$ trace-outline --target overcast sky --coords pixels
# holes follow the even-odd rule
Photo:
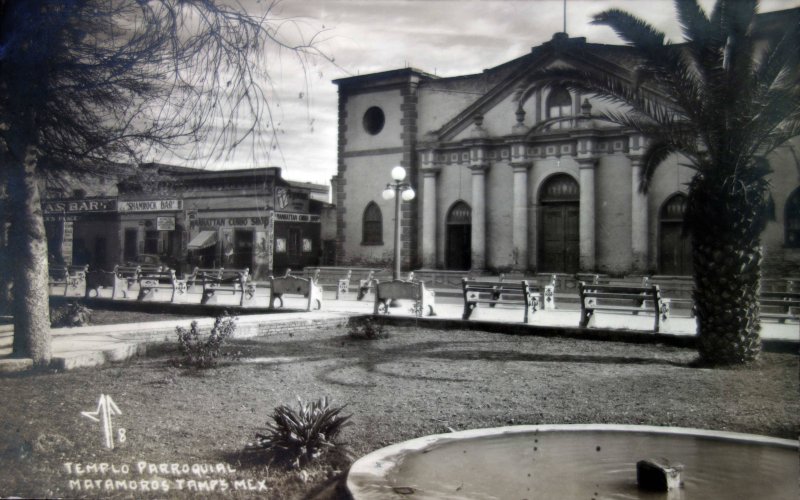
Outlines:
[[[271,16],[294,20],[283,27],[288,37],[299,31],[307,38],[317,32],[318,47],[335,60],[335,65],[320,59],[302,67],[286,55],[269,66],[274,88],[273,103],[280,147],[238,153],[228,160],[209,164],[207,168],[236,168],[280,166],[286,179],[327,184],[336,171],[337,139],[337,88],[331,81],[337,78],[401,68],[409,66],[441,76],[452,76],[476,73],[525,54],[533,47],[549,40],[563,25],[563,0],[484,1],[472,0],[282,0]],[[611,29],[588,24],[592,15],[611,7],[622,8],[639,16],[666,32],[671,41],[680,41],[679,26],[675,20],[672,0],[567,0],[566,28],[570,36],[582,36],[592,43],[620,43]],[[800,0],[761,0],[761,12],[800,7]],[[257,12],[268,0],[240,0],[247,8]],[[700,0],[707,10],[714,0]]]

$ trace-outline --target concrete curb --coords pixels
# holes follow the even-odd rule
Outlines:
[[[29,370],[33,368],[33,360],[30,358],[2,358],[0,361],[0,373],[4,374],[9,373],[15,373]]]
[[[382,323],[400,326],[415,326],[438,329],[478,330],[494,333],[551,337],[561,337],[588,340],[662,344],[686,348],[695,348],[696,336],[680,332],[654,333],[650,331],[604,327],[582,328],[557,324],[528,324],[495,318],[460,320],[460,306],[444,316],[419,318],[408,315],[371,315],[371,304],[359,304],[360,311],[353,308],[307,312],[290,310],[286,311],[238,316],[235,338],[249,338],[294,332],[300,333],[311,328],[318,328],[346,326],[352,317],[371,317]],[[154,322],[52,329],[53,353],[50,369],[67,370],[101,365],[105,363],[123,361],[146,353],[148,347],[175,341],[175,327],[180,326],[187,327],[195,320],[202,331],[208,332],[215,322],[213,317],[189,318]],[[799,354],[800,339],[762,338],[763,351]],[[0,357],[0,373],[13,373],[34,369],[32,360]],[[10,353],[12,332],[0,332],[0,348]]]
[[[64,370],[98,366],[108,363],[123,361],[145,354],[148,349],[157,345],[175,341],[175,326],[188,327],[192,321],[197,321],[201,331],[209,332],[214,323],[214,318],[199,318],[143,323],[54,329],[52,335],[54,352],[49,369]],[[346,325],[355,313],[330,312],[288,313],[240,316],[237,321],[237,329],[233,338],[250,338],[290,332],[299,332],[313,328],[336,327]],[[33,365],[32,359],[0,358],[0,373],[15,373],[32,370]]]

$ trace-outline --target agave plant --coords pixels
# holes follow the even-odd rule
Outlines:
[[[624,110],[605,112],[607,120],[639,131],[649,139],[643,162],[641,189],[646,192],[655,170],[668,157],[678,153],[695,173],[690,183],[685,228],[692,237],[694,292],[698,331],[698,349],[702,362],[713,365],[746,363],[755,359],[760,351],[758,295],[762,256],[760,238],[768,220],[770,205],[767,153],[800,134],[800,23],[794,10],[782,37],[762,45],[756,38],[757,0],[718,0],[708,15],[695,0],[675,0],[675,5],[686,43],[672,45],[661,31],[628,13],[613,8],[596,15],[593,23],[610,26],[631,48],[639,62],[632,75],[625,78],[598,71],[557,68],[534,75],[540,85],[558,84],[624,105]]]
[[[302,467],[328,451],[343,446],[335,441],[343,427],[349,424],[350,417],[341,414],[344,407],[330,407],[327,397],[324,397],[314,402],[305,403],[298,397],[299,407],[297,411],[286,405],[275,407],[272,417],[272,422],[267,423],[267,433],[256,433],[256,445],[268,450],[273,460],[290,464],[295,467]]]

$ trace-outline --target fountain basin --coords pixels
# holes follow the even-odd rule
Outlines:
[[[590,424],[586,425],[556,425],[516,426],[472,430],[422,437],[380,449],[356,461],[348,473],[347,486],[354,499],[399,498],[446,498],[647,499],[741,499],[748,498],[771,499],[800,498],[798,454],[798,442],[756,435],[683,428],[625,425]],[[668,493],[639,490],[636,483],[636,462],[649,458],[660,458],[683,466],[681,487]]]

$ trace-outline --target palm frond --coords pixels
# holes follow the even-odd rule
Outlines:
[[[594,15],[592,24],[599,25],[605,25],[611,27],[625,42],[638,48],[644,52],[651,50],[657,50],[664,45],[665,37],[664,33],[658,30],[647,22],[620,9],[609,9]]]
[[[672,154],[678,152],[668,141],[658,140],[649,143],[642,158],[642,168],[639,181],[639,191],[645,194],[648,190],[656,169]]]
[[[749,154],[755,154],[759,152],[763,154],[772,150],[786,140],[776,141],[779,137],[789,133],[797,132],[796,124],[800,121],[800,89],[796,86],[789,88],[773,88],[762,94],[754,105],[758,107],[757,112],[754,116],[749,117],[748,121],[742,125],[738,131],[742,137],[750,138]]]
[[[700,74],[704,84],[713,81],[714,76],[713,67],[721,66],[722,56],[722,48],[725,42],[720,35],[719,26],[714,24],[706,15],[696,0],[676,0],[676,7],[684,38],[688,45],[696,71]]]
[[[767,88],[771,87],[783,76],[793,82],[797,82],[800,59],[800,24],[800,15],[797,15],[798,19],[793,23],[791,29],[787,30],[778,42],[768,47],[756,68],[754,76],[756,85]]]

